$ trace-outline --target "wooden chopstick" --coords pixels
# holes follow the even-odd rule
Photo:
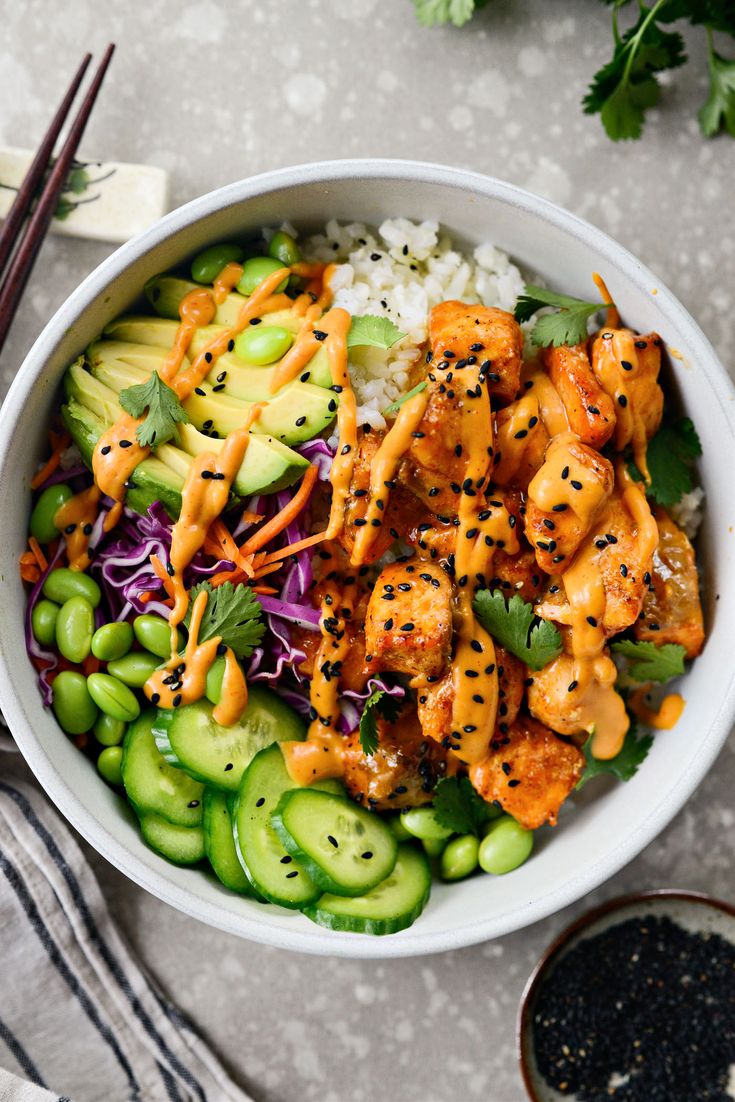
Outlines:
[[[38,202],[21,235],[17,233],[11,245],[19,240],[18,247],[8,267],[0,288],[0,347],[1,351],[22,295],[64,188],[79,144],[115,48],[114,44],[110,44],[107,49],[40,195]],[[87,65],[83,64],[80,80]],[[57,123],[55,117],[51,128]],[[67,107],[71,105],[72,96]]]

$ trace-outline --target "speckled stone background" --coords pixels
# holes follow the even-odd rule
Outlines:
[[[735,141],[701,139],[693,114],[705,95],[703,43],[691,35],[692,64],[677,74],[649,121],[644,142],[615,146],[604,137],[598,122],[578,110],[586,81],[609,51],[608,11],[592,0],[495,0],[463,31],[419,29],[409,0],[149,0],[110,5],[88,0],[2,2],[0,141],[23,146],[36,143],[84,47],[98,51],[110,39],[119,47],[84,145],[92,156],[162,165],[171,173],[174,205],[236,178],[295,162],[363,154],[445,161],[494,174],[549,197],[604,228],[642,257],[683,300],[729,364],[735,331],[732,291],[735,275],[733,204]],[[487,1102],[520,1102],[524,1095],[515,1064],[514,1021],[524,982],[543,947],[570,919],[591,904],[627,890],[670,884],[732,897],[735,818],[732,802],[735,748],[733,741],[679,818],[639,859],[588,899],[542,923],[493,943],[448,955],[381,964],[310,958],[270,951],[203,927],[143,893],[89,851],[114,913],[148,967],[219,1051],[236,1078],[260,1102],[447,1102],[477,1098]],[[83,276],[109,252],[105,246],[58,238],[47,242],[0,364],[3,390],[46,320]]]

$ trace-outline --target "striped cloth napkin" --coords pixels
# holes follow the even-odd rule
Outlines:
[[[0,751],[12,751],[0,754],[0,1102],[190,1102],[253,1102],[230,1080],[214,1054],[136,962],[109,914],[97,882],[68,828],[37,788],[23,780],[19,756],[8,736],[0,732]]]

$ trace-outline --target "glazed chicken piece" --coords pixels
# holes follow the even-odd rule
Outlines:
[[[366,755],[362,749],[358,730],[353,732],[346,741],[344,752],[344,781],[352,798],[376,811],[396,810],[430,802],[437,783],[447,772],[447,755],[443,748],[424,736],[415,711],[407,708],[393,725],[378,715],[378,747],[374,755]]]
[[[659,533],[659,544],[653,556],[650,584],[645,591],[640,618],[636,621],[634,632],[636,639],[651,641],[657,644],[673,643],[685,646],[687,658],[693,658],[701,652],[704,640],[703,618],[694,550],[686,535],[675,523],[663,508],[658,508],[654,514]]]
[[[348,621],[344,629],[350,641],[350,646],[340,668],[339,680],[341,689],[362,692],[369,678],[369,672],[365,667],[365,635],[362,621]],[[313,675],[314,661],[323,637],[319,631],[310,631],[295,625],[291,630],[291,644],[304,653],[306,657],[298,664],[299,673],[305,675],[311,679]]]
[[[357,447],[349,495],[346,502],[344,525],[339,540],[348,556],[352,556],[357,528],[364,519],[367,512],[369,497],[371,463],[385,436],[383,431],[361,428],[357,434]],[[422,505],[400,482],[387,496],[388,500],[382,518],[382,523],[365,557],[366,562],[371,563],[381,557],[395,540],[404,536],[412,521],[422,513]]]
[[[508,598],[518,593],[524,601],[533,603],[537,599],[545,580],[545,576],[539,568],[533,551],[523,539],[521,551],[515,555],[510,555],[502,551],[496,553],[493,560],[494,577],[489,581],[488,589],[502,588]]]
[[[575,677],[575,662],[571,654],[563,653],[540,670],[533,673],[527,696],[529,710],[535,718],[559,734],[569,736],[587,735],[603,721],[608,730],[626,734],[629,724],[623,699],[615,690],[617,670],[608,652],[604,651],[595,661],[591,678],[585,686],[578,684]]]
[[[614,400],[601,386],[593,371],[584,345],[553,347],[547,349],[543,358],[547,372],[562,401],[566,411],[570,430],[578,436],[581,442],[599,451],[612,436],[616,425],[616,412]]]
[[[382,669],[417,676],[439,676],[443,673],[451,651],[453,626],[452,613],[452,584],[442,568],[431,563],[414,561],[396,562],[384,568],[379,577],[370,598],[365,619],[366,667],[372,673]]]
[[[529,485],[525,519],[525,535],[534,548],[538,564],[547,574],[562,574],[568,567],[574,554],[589,531],[613,489],[614,473],[609,461],[570,434],[563,434],[551,441],[543,465]]]
[[[495,802],[527,829],[535,829],[546,822],[555,825],[561,805],[571,792],[582,774],[586,758],[578,747],[563,741],[546,726],[527,716],[521,714],[510,728],[501,747],[493,750],[485,760],[470,768],[469,775],[473,785],[485,801]]]
[[[657,334],[637,335],[630,330],[603,328],[593,343],[591,357],[592,369],[601,386],[615,403],[616,413],[614,444],[619,451],[631,444],[640,470],[644,468],[646,443],[659,428],[663,411],[663,392],[658,383],[661,360],[662,339]]]
[[[492,478],[494,483],[501,486],[512,484],[525,489],[544,461],[549,435],[540,416],[538,399],[535,394],[530,393],[497,412],[495,422],[496,440]]]
[[[424,735],[446,746],[451,744],[451,723],[454,695],[452,672],[450,669],[440,680],[433,684],[422,686],[418,699],[418,715]],[[495,648],[499,687],[499,700],[495,731],[495,737],[502,737],[509,725],[514,722],[520,708],[524,693],[526,673],[525,664],[495,643]],[[477,679],[477,690],[482,694],[482,679]]]
[[[463,407],[468,402],[467,391],[475,386],[486,385],[492,398],[502,406],[515,396],[520,377],[522,334],[512,315],[500,310],[450,301],[435,306],[430,315],[429,332],[431,359],[428,370],[428,403],[420,428],[421,435],[414,438],[402,465],[400,476],[429,509],[441,513],[456,512],[459,489],[465,479],[467,459],[461,447],[464,423]],[[485,383],[478,382],[478,371]]]

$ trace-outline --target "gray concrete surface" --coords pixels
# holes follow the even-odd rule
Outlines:
[[[588,76],[606,57],[609,45],[608,12],[592,0],[492,0],[474,24],[462,30],[420,30],[408,0],[199,0],[198,4],[156,0],[109,6],[90,0],[2,2],[0,139],[9,144],[34,145],[82,50],[117,41],[118,52],[84,146],[93,156],[163,165],[172,175],[174,204],[245,175],[294,162],[357,155],[403,156],[444,161],[495,174],[548,196],[603,227],[638,254],[667,282],[701,323],[727,364],[735,334],[731,297],[735,276],[733,205],[735,141],[701,139],[693,113],[705,94],[702,42],[690,35],[693,63],[677,75],[649,121],[644,142],[615,146],[604,137],[598,119],[582,116],[578,106]],[[717,765],[673,825],[635,862],[588,899],[538,925],[485,946],[436,957],[383,964],[314,959],[270,951],[204,928],[143,893],[90,851],[113,911],[146,965],[215,1046],[239,1081],[262,1102],[453,1102],[460,1099],[518,1102],[524,1097],[515,1064],[514,1020],[523,984],[542,948],[562,926],[592,903],[632,889],[670,884],[732,896],[732,855],[735,833],[732,789],[735,746],[731,740]],[[109,251],[103,246],[58,239],[47,242],[0,364],[3,390],[48,317],[75,285]]]

